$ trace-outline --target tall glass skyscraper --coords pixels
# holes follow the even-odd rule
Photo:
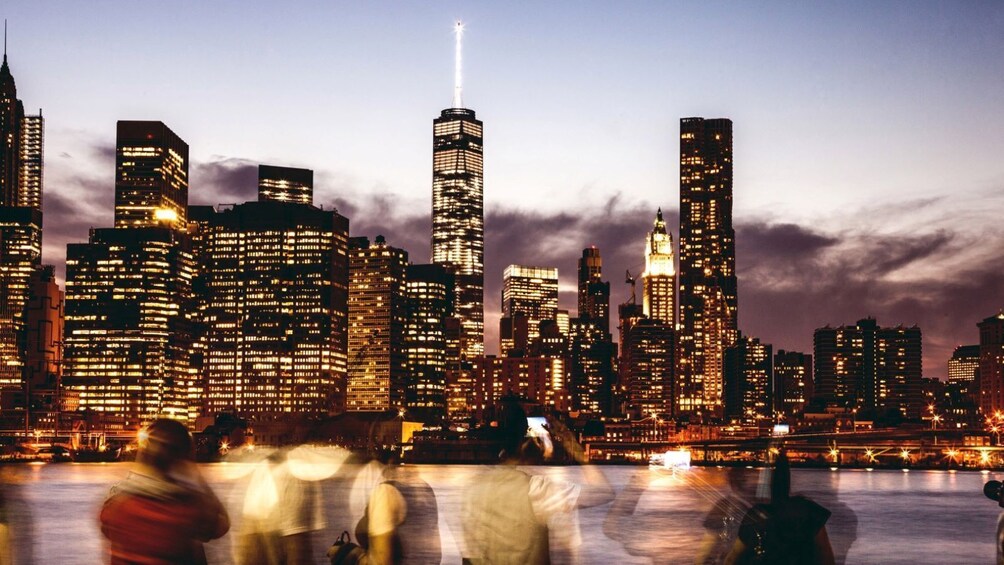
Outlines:
[[[732,220],[733,165],[732,160],[732,122],[728,119],[708,119],[693,117],[680,119],[680,313],[681,329],[679,337],[681,354],[677,409],[685,413],[704,412],[720,416],[722,409],[724,352],[737,338],[737,282],[735,268],[735,237]]]

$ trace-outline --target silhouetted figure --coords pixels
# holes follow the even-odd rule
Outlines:
[[[419,477],[399,472],[396,459],[390,456],[389,465],[384,469],[382,481],[373,488],[363,519],[358,522],[355,532],[357,542],[366,552],[366,563],[374,565],[438,565],[442,558],[438,506],[433,489]]]
[[[539,437],[527,437],[528,424],[525,413],[517,401],[503,401],[496,424],[502,449],[500,456],[502,465],[492,467],[476,477],[464,491],[461,513],[464,545],[463,552],[464,562],[476,565],[547,564],[551,562],[550,529],[575,527],[575,510],[606,503],[613,498],[613,492],[602,473],[592,466],[582,467],[586,482],[580,485],[556,481],[542,475],[532,475],[516,466],[544,464],[546,442]],[[584,455],[568,429],[554,421],[549,431],[578,462],[585,463]]]
[[[154,421],[145,431],[146,438],[141,440],[135,468],[124,481],[113,487],[100,513],[102,532],[110,541],[111,564],[115,565],[150,564],[204,564],[206,560],[203,542],[221,537],[228,531],[230,524],[226,511],[194,465],[192,438],[184,426],[175,420],[162,419]]]
[[[790,495],[791,472],[787,456],[782,452],[777,458],[770,485],[770,502],[755,504],[746,515],[739,529],[739,536],[725,560],[725,564],[834,565],[834,558],[825,525],[830,516],[830,512],[808,498]]]

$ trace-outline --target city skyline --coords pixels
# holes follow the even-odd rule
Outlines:
[[[1001,228],[987,221],[1004,207],[999,188],[1003,175],[992,166],[997,139],[984,138],[1001,116],[987,111],[1002,90],[980,87],[985,115],[980,124],[970,123],[968,143],[940,152],[922,142],[932,136],[950,144],[974,111],[955,117],[950,127],[921,112],[893,111],[890,125],[912,114],[927,135],[877,141],[878,128],[868,114],[890,103],[875,89],[875,109],[851,115],[845,127],[866,132],[841,146],[849,155],[826,153],[820,142],[833,122],[763,124],[772,111],[750,114],[749,100],[716,100],[709,106],[682,102],[661,108],[647,138],[630,141],[619,131],[610,140],[627,145],[592,165],[589,152],[570,152],[541,173],[537,156],[519,147],[514,134],[550,131],[532,128],[529,118],[505,119],[519,97],[505,97],[517,83],[498,83],[498,61],[486,56],[507,33],[482,13],[470,21],[466,103],[489,123],[485,165],[486,343],[491,351],[500,308],[497,301],[502,268],[509,263],[555,265],[562,275],[560,307],[572,310],[575,304],[575,262],[582,247],[595,244],[602,250],[612,286],[611,308],[627,299],[628,289],[617,279],[624,268],[635,272],[644,259],[638,248],[655,209],[662,205],[674,235],[678,233],[675,121],[689,115],[728,116],[736,122],[737,173],[735,181],[737,261],[740,291],[740,330],[779,348],[809,351],[813,328],[841,325],[869,315],[891,323],[923,326],[926,376],[946,376],[945,364],[955,346],[977,341],[976,322],[1000,307],[1000,284],[994,267],[1001,257]],[[127,92],[101,94],[109,99],[83,117],[46,91],[46,84],[66,76],[46,76],[33,51],[46,51],[45,34],[31,35],[31,17],[11,13],[10,63],[22,100],[44,109],[47,121],[45,262],[63,264],[66,243],[85,241],[88,228],[110,225],[112,121],[91,130],[102,113],[114,112],[114,119],[163,119],[192,145],[191,204],[214,204],[254,200],[258,162],[309,167],[318,171],[318,204],[335,205],[353,221],[352,235],[385,235],[421,263],[428,254],[428,120],[450,101],[453,63],[448,40],[450,16],[436,16],[433,29],[420,32],[435,39],[423,68],[443,71],[418,81],[413,72],[400,78],[419,85],[423,109],[402,122],[401,140],[331,154],[327,159],[271,139],[268,128],[242,132],[257,148],[197,125],[203,111],[183,100],[165,104],[157,95],[140,103]],[[943,31],[932,44],[943,47],[956,38],[963,44],[950,53],[931,48],[928,61],[905,57],[904,66],[929,64],[923,98],[939,99],[949,88],[933,77],[943,65],[961,73],[961,49],[980,55],[988,70],[999,64],[1000,39],[977,32],[990,24],[969,14],[948,14],[956,29],[934,25],[931,5],[892,31],[911,25]],[[820,154],[782,160],[786,145],[756,143],[758,139],[792,129],[791,143],[811,124],[819,130],[811,144]],[[328,160],[353,162],[353,151],[368,151],[370,158],[401,162],[388,173],[367,177],[326,164]],[[582,128],[634,124],[615,103],[590,114],[575,114]],[[857,176],[827,175],[826,155],[856,164]],[[651,84],[637,78],[633,84],[643,101],[657,94],[665,77],[653,76]],[[875,178],[875,161],[853,157],[860,144],[862,151],[885,155],[885,169]],[[321,137],[336,145],[355,140],[340,126]],[[934,175],[924,161],[936,154],[952,166]],[[601,174],[592,184],[570,174],[580,160],[587,172]],[[573,108],[556,107],[550,128],[560,129]],[[806,181],[821,186],[799,197],[784,187]],[[873,57],[880,62],[899,52],[886,43]],[[839,199],[826,184],[856,185]],[[399,44],[381,56],[408,60]],[[575,136],[598,142],[602,136],[572,128]],[[260,97],[244,96],[239,106],[267,103]],[[540,192],[555,194],[552,204],[538,202]],[[414,112],[414,99],[392,113]],[[568,185],[582,191],[582,198],[567,197]],[[962,29],[976,30],[969,42],[961,41]],[[619,165],[627,150],[645,148]],[[903,98],[904,106],[916,108],[916,96]],[[911,190],[891,190],[898,182],[917,187]],[[900,151],[916,153],[904,163]],[[49,18],[50,25],[61,26],[62,18]],[[645,182],[636,182],[640,163]],[[423,130],[418,144],[412,128]],[[695,94],[707,91],[695,82]],[[976,79],[959,83],[980,86]]]

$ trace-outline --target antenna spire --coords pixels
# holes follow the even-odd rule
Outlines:
[[[7,20],[5,17],[4,22],[4,46],[3,61],[6,62],[7,60]]]
[[[455,25],[455,35],[456,39],[455,48],[455,82],[453,98],[453,108],[463,108],[462,93],[462,37],[464,29],[462,21],[458,20]]]

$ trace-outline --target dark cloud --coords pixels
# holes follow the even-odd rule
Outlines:
[[[257,199],[258,174],[258,163],[244,159],[228,158],[202,163],[195,163],[190,169],[189,203],[193,205],[209,205],[241,203]]]

